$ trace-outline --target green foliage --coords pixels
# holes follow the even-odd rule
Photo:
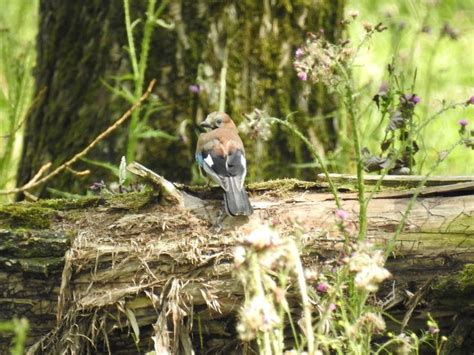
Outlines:
[[[0,322],[0,332],[9,332],[14,333],[13,344],[10,354],[13,355],[23,355],[28,331],[29,327],[28,321],[24,318],[20,319],[14,319],[10,321]]]
[[[386,133],[377,108],[370,101],[378,92],[383,83],[389,84],[395,91],[406,93],[415,93],[422,99],[417,106],[412,123],[417,131],[413,138],[419,148],[413,173],[424,174],[431,169],[432,164],[444,150],[443,143],[456,141],[458,134],[458,120],[465,118],[470,119],[474,113],[474,106],[459,106],[440,115],[436,113],[456,103],[465,102],[472,96],[474,63],[466,54],[471,50],[474,34],[471,30],[473,23],[470,12],[474,4],[473,0],[424,1],[402,0],[390,2],[376,2],[368,0],[350,0],[346,7],[360,11],[360,18],[363,23],[376,24],[382,21],[388,30],[373,38],[369,47],[362,49],[354,68],[357,86],[362,89],[358,94],[361,110],[364,114],[361,121],[362,145],[367,147],[372,151],[378,151],[379,145]],[[473,173],[474,154],[464,149],[458,149],[449,156],[444,163],[434,170],[432,174],[468,175]],[[366,31],[360,26],[351,26],[350,31],[351,39],[356,40]],[[398,79],[394,82],[390,77],[390,72],[386,68],[390,63]]]
[[[135,48],[134,29],[140,22],[140,20],[131,21],[129,0],[124,0],[125,24],[128,42],[128,51],[132,68],[132,72],[130,77],[133,88],[133,93],[130,92],[123,86],[115,92],[121,96],[132,102],[136,101],[143,95],[145,82],[145,77],[153,31],[156,27],[173,28],[172,24],[166,24],[160,17],[169,2],[163,0],[157,10],[156,7],[156,0],[147,0],[146,18],[143,27],[143,35],[141,40],[140,53],[138,56]],[[157,111],[161,108],[158,100],[155,98],[151,103],[147,103],[144,109],[137,109],[132,114],[128,135],[127,152],[126,157],[129,162],[133,161],[136,157],[137,142],[139,138],[143,138],[158,137],[160,133],[156,130],[150,130],[147,125],[147,121],[151,114]],[[160,137],[169,139],[171,136],[163,132]],[[142,111],[145,111],[143,115]]]
[[[15,180],[17,166],[21,146],[23,127],[33,93],[33,78],[31,72],[35,62],[34,37],[36,32],[37,12],[37,1],[16,1],[0,0],[1,11],[0,16],[0,190],[12,185]],[[5,201],[6,197],[0,197],[0,202]]]

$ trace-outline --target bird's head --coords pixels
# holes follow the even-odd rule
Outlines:
[[[225,127],[235,127],[235,125],[229,115],[223,112],[213,112],[208,115],[204,121],[200,123],[200,126],[204,128],[212,130],[215,129]]]

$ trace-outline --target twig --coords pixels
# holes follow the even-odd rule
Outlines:
[[[46,171],[51,167],[52,163],[51,162],[47,162],[49,163],[44,164],[38,171],[30,181],[23,186],[27,187],[32,184],[39,180],[44,173]]]
[[[152,181],[155,185],[159,186],[161,191],[163,195],[167,197],[174,202],[180,204],[178,205],[184,206],[183,194],[174,186],[174,184],[142,165],[136,162],[133,162],[127,166],[127,170],[136,175],[148,180]]]
[[[88,169],[82,171],[79,171],[75,170],[70,167],[68,167],[67,170],[71,173],[77,176],[86,176],[90,174],[92,172]]]
[[[99,142],[107,137],[130,117],[133,112],[145,101],[150,94],[157,80],[152,80],[148,86],[147,90],[133,106],[119,118],[116,122],[101,133],[85,148],[69,160],[61,165],[44,177],[36,181],[36,180],[52,163],[48,163],[42,166],[34,178],[24,185],[20,187],[8,190],[0,190],[0,195],[4,195],[13,194],[25,191],[40,185],[44,183],[57,175],[67,168],[68,168],[84,156],[98,144]]]
[[[436,276],[432,276],[427,280],[423,284],[411,299],[408,305],[408,309],[404,316],[401,326],[401,330],[400,330],[402,333],[410,320],[414,310],[429,290],[430,287],[435,277]]]

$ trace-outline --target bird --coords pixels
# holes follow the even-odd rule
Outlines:
[[[197,143],[195,157],[197,162],[207,175],[224,190],[224,205],[226,214],[232,216],[248,216],[252,214],[253,210],[248,197],[244,184],[247,171],[247,165],[244,147],[235,124],[229,115],[224,112],[211,112],[201,124],[199,125],[207,131],[200,134]]]

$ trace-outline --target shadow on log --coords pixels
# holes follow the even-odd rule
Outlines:
[[[46,200],[33,203],[21,203],[0,207],[0,318],[25,317],[30,320],[29,354],[69,353],[73,354],[102,353],[123,354],[170,349],[173,353],[231,354],[245,351],[235,332],[236,315],[244,296],[242,286],[233,274],[232,248],[241,243],[241,237],[263,223],[270,222],[283,234],[293,234],[296,227],[300,230],[302,257],[306,267],[314,266],[337,253],[344,246],[334,220],[335,203],[322,182],[304,182],[293,180],[278,180],[248,186],[255,212],[252,217],[226,218],[223,232],[213,233],[211,226],[221,206],[220,190],[177,186],[153,176],[138,166],[136,173],[156,182],[158,189],[107,197],[91,197],[76,201]],[[472,346],[474,335],[472,322],[474,285],[474,183],[472,177],[445,182],[442,186],[432,181],[417,199],[405,228],[397,240],[394,256],[389,259],[388,266],[395,279],[385,283],[379,295],[388,300],[386,306],[391,315],[406,322],[411,329],[424,328],[428,311],[439,321],[443,334],[452,333],[454,338],[447,345],[450,354],[458,354]],[[368,239],[381,246],[389,243],[413,192],[409,189],[383,190],[368,205]],[[348,180],[340,188],[344,208],[357,217],[357,200]],[[11,335],[0,334],[0,354],[8,351]],[[355,217],[351,224],[355,230],[357,221]]]

